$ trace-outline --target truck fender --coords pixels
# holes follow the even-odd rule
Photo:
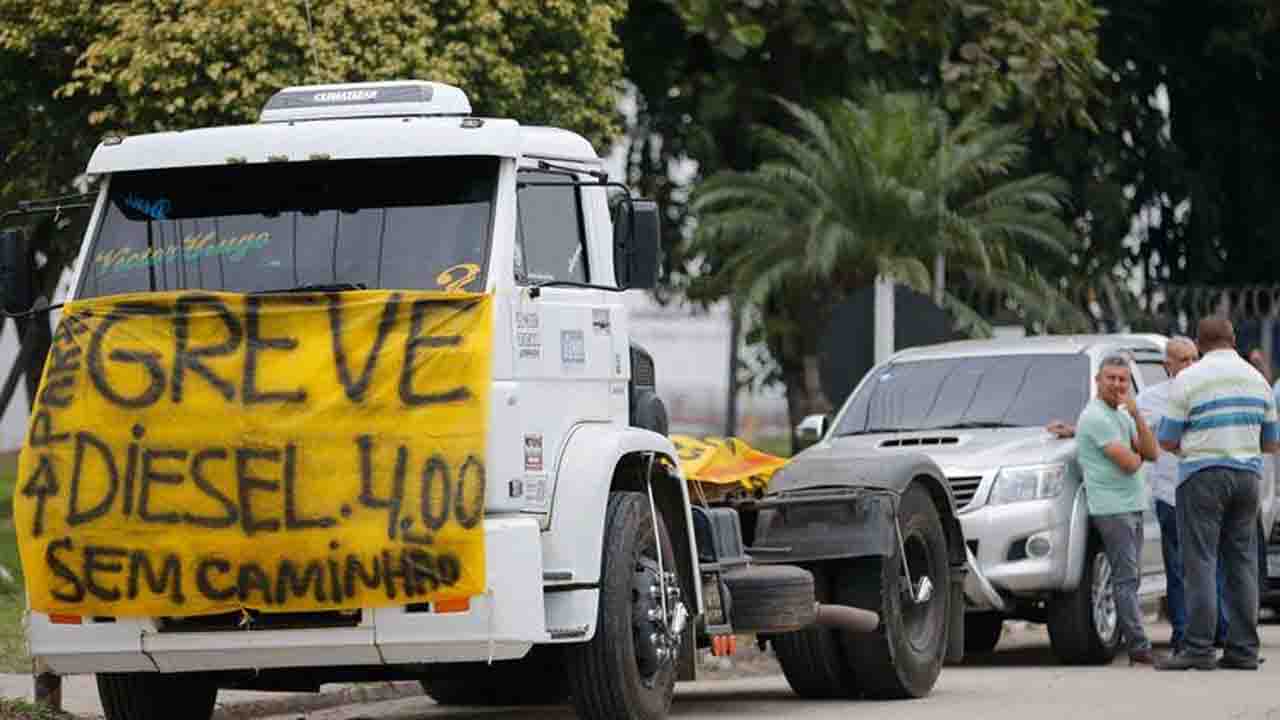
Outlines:
[[[1086,556],[1089,525],[1089,518],[1083,483],[1076,489],[1068,532],[1066,567],[1062,590],[1071,591],[1078,587],[1083,573]]]
[[[686,482],[678,464],[676,450],[668,438],[647,430],[602,423],[582,423],[571,430],[559,459],[549,532],[543,535],[544,584],[549,591],[597,588],[600,579],[605,515],[609,493],[615,489],[644,491],[642,474],[636,473],[628,482],[618,470],[647,461],[648,453],[656,453],[653,475],[655,501],[667,524],[679,565],[680,575],[693,594],[688,610],[696,617],[702,610],[702,596],[697,553]],[[615,488],[615,476],[623,483]]]

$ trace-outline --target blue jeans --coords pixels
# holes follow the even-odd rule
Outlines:
[[[1186,627],[1187,615],[1183,575],[1183,563],[1178,533],[1176,507],[1159,500],[1155,500],[1155,511],[1162,538],[1162,553],[1167,581],[1167,600],[1169,619],[1172,629],[1170,644],[1176,647],[1181,646]],[[1221,564],[1219,564],[1216,577],[1219,602],[1218,622],[1216,635],[1217,639],[1225,638],[1227,629],[1225,606],[1221,599],[1224,587],[1224,576]]]

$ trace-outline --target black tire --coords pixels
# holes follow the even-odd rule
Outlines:
[[[638,492],[611,492],[607,505],[596,632],[589,642],[566,647],[565,666],[571,699],[578,717],[584,720],[660,720],[666,717],[673,697],[679,658],[658,666],[646,679],[640,665],[634,613],[640,600],[635,595],[633,585],[643,559],[653,559],[659,545],[654,533],[654,523],[647,496]],[[675,559],[665,523],[660,515],[657,522],[664,563],[671,565]],[[691,597],[684,588],[683,597]]]
[[[177,717],[186,720],[208,720],[213,713],[217,692],[216,684],[195,673],[99,673],[96,679],[105,720],[172,720]]]
[[[856,697],[858,693],[856,678],[839,639],[839,631],[825,627],[812,626],[798,631],[770,636],[773,648],[787,681],[795,693],[804,698],[821,699]],[[829,566],[819,565],[813,568],[813,578],[817,600],[821,602],[833,601]]]
[[[859,558],[842,566],[835,582],[836,598],[840,603],[877,611],[881,618],[880,627],[871,633],[840,633],[841,641],[865,696],[880,699],[922,698],[931,691],[941,671],[946,654],[951,593],[947,539],[937,510],[928,491],[914,482],[902,496],[899,506],[899,520],[913,581],[927,575],[935,588],[929,600],[919,606],[907,606],[903,596],[905,581],[900,556]]]
[[[568,698],[568,689],[562,668],[561,648],[544,646],[534,647],[524,658],[516,660],[497,661],[490,665],[486,663],[464,663],[446,664],[430,667],[419,680],[424,692],[440,705],[505,706],[545,705],[564,703]]]
[[[1053,652],[1061,663],[1073,665],[1110,663],[1117,654],[1120,634],[1117,621],[1099,623],[1095,620],[1094,603],[1094,582],[1103,562],[1109,568],[1101,543],[1092,537],[1087,545],[1085,564],[1080,584],[1074,591],[1056,593],[1049,602],[1047,624]],[[1108,581],[1106,591],[1110,593],[1110,585]],[[1114,600],[1111,607],[1114,613]]]
[[[998,613],[985,612],[981,613],[967,613],[965,617],[964,642],[966,654],[975,654],[979,655],[992,653],[998,644],[1002,633],[1004,616]]]
[[[777,632],[803,628],[812,624],[816,618],[814,578],[810,571],[794,566],[784,565],[766,566],[747,567],[727,573],[722,577],[729,591],[731,623],[735,631],[741,633],[764,632]]]

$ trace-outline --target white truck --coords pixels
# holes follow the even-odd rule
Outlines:
[[[694,678],[696,650],[729,633],[753,633],[801,648],[820,630],[824,641],[877,649],[808,671],[793,661],[787,673],[802,694],[916,697],[931,690],[944,655],[961,653],[962,552],[953,502],[936,466],[921,455],[910,471],[938,485],[922,497],[955,532],[940,539],[959,562],[934,567],[934,581],[881,608],[879,587],[903,575],[897,501],[912,480],[769,496],[758,507],[784,519],[789,508],[833,504],[845,524],[864,530],[839,556],[865,556],[842,575],[861,578],[863,606],[816,601],[812,568],[769,562],[767,547],[749,561],[734,510],[693,506],[666,428],[651,356],[630,341],[620,290],[652,288],[658,269],[658,207],[625,194],[610,208],[608,177],[590,144],[570,131],[473,116],[465,93],[445,83],[402,81],[285,88],[270,99],[256,124],[105,139],[86,168],[101,184],[71,286],[75,323],[64,314],[41,399],[71,401],[76,393],[111,395],[118,420],[88,420],[71,441],[38,405],[33,416],[16,513],[31,597],[54,598],[29,612],[28,642],[39,671],[56,675],[95,673],[107,720],[209,717],[218,688],[314,690],[326,682],[411,678],[444,704],[523,704],[571,700],[581,718],[665,718],[676,681]],[[379,583],[340,567],[317,561],[315,577],[272,555],[279,531],[329,532],[333,550],[346,543],[344,521],[389,513],[388,535],[407,539],[417,519],[370,482],[374,434],[356,440],[365,465],[338,466],[312,477],[297,450],[253,449],[261,439],[241,431],[219,449],[181,449],[182,429],[246,422],[277,404],[304,408],[262,432],[283,432],[306,420],[309,360],[284,367],[304,388],[284,391],[280,358],[303,347],[328,353],[328,332],[226,310],[246,297],[247,307],[329,305],[334,354],[375,359],[338,368],[348,396],[366,388],[385,333],[409,333],[405,361],[440,346],[388,309],[370,347],[354,348],[335,331],[344,299],[405,290],[440,290],[452,298],[483,297],[489,304],[484,456],[467,458],[458,477],[479,477],[481,514],[461,488],[453,507],[484,535],[481,591],[459,599],[437,591],[460,577],[459,565],[419,553],[394,580],[390,556],[383,554],[386,585],[401,600],[368,605],[335,602]],[[942,618],[917,652],[928,662],[906,682],[896,681],[893,651],[906,631],[885,609]],[[173,321],[175,350],[104,349],[130,312]],[[0,246],[0,279],[7,311],[28,309],[34,300],[20,278],[29,252],[12,232]],[[198,543],[212,531],[248,534],[260,554],[233,572],[231,561]],[[394,401],[373,410],[354,408],[345,415],[394,425],[428,450],[441,431],[396,421]],[[59,438],[76,444],[72,482],[53,483],[40,455]],[[164,427],[131,423],[127,409],[174,401],[169,449],[156,449]],[[162,562],[147,549],[112,549],[107,543],[139,542],[145,521],[173,524],[155,543],[172,549]],[[125,602],[189,603],[198,596],[228,611],[134,613]],[[182,412],[178,396],[198,392],[228,400],[216,417]],[[328,517],[315,514],[355,474],[367,476],[359,496]],[[195,305],[221,313],[219,337],[192,338]],[[114,512],[125,531],[84,538],[75,533]],[[197,486],[208,508],[158,506]],[[109,493],[90,509],[83,493],[106,473]],[[411,367],[399,386],[400,398],[424,399]],[[135,454],[140,454],[141,500],[130,506]],[[432,459],[422,468],[423,487],[448,467]],[[246,356],[243,379],[219,369]],[[47,530],[60,522],[67,536],[49,543]],[[97,457],[118,457],[90,478]],[[446,407],[465,393],[429,397]],[[432,517],[424,488],[421,520]],[[129,381],[110,379],[114,362]],[[98,439],[119,431],[120,446]],[[84,367],[88,381],[67,380]],[[42,572],[53,585],[32,584]]]

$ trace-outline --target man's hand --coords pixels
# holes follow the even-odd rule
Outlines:
[[[1046,430],[1060,439],[1065,439],[1074,437],[1075,432],[1075,428],[1071,425],[1062,421],[1051,421],[1046,427]]]
[[[1126,410],[1136,421],[1140,418],[1139,411],[1137,406],[1135,397],[1127,391],[1123,399],[1123,406]]]

